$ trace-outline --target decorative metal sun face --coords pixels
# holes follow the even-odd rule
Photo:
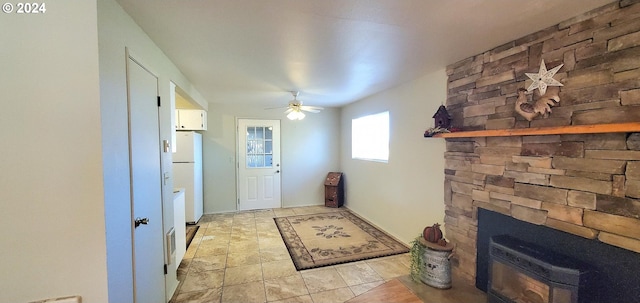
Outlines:
[[[550,70],[547,70],[544,60],[542,60],[538,74],[532,73],[525,73],[526,76],[530,78],[534,82],[526,90],[530,92],[537,88],[539,89],[540,95],[544,95],[548,86],[563,86],[563,84],[553,78],[553,77],[564,64],[561,64],[557,66]]]

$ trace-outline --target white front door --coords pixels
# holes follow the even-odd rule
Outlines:
[[[264,120],[238,119],[238,181],[238,210],[274,208],[281,208],[280,145],[280,120]]]
[[[151,73],[133,59],[128,56],[127,67],[127,77],[128,91],[131,182],[132,223],[133,227],[134,297],[136,303],[154,303],[165,302],[164,257],[163,240],[161,177],[161,148],[159,132],[158,83],[157,77]]]

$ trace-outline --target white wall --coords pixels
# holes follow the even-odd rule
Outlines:
[[[2,193],[0,217],[0,302],[26,302],[60,296],[81,295],[85,303],[98,303],[107,302],[107,279],[102,158],[98,69],[98,47],[96,21],[96,3],[92,1],[46,1],[47,13],[36,15],[1,14],[0,19],[0,88],[2,92],[2,109],[0,113],[0,141],[3,146],[0,159],[0,189]]]
[[[444,215],[443,191],[444,181],[444,160],[445,142],[441,139],[423,139],[423,132],[434,124],[432,117],[438,107],[446,101],[446,72],[442,69],[395,88],[379,93],[347,106],[342,109],[341,165],[345,175],[346,206],[401,240],[408,243],[421,233],[425,226],[438,222],[443,223]],[[388,163],[371,162],[351,159],[351,119],[365,115],[386,111],[390,112],[390,153]]]
[[[129,190],[128,142],[125,46],[129,49],[139,61],[159,77],[159,94],[163,101],[160,111],[161,128],[160,133],[161,140],[170,140],[172,124],[170,119],[172,111],[169,100],[171,80],[195,101],[206,108],[207,103],[175,66],[114,0],[98,0],[98,22],[100,77],[100,91],[104,172],[105,202],[107,240],[107,254],[109,293],[109,302],[119,303],[132,302],[131,217]],[[173,225],[173,182],[170,178],[163,188],[163,209],[165,234]],[[168,292],[171,293],[178,283],[175,272],[177,264],[173,262],[168,269]],[[162,173],[171,173],[172,152],[162,154]]]
[[[230,212],[236,210],[236,118],[281,119],[282,202],[284,207],[324,204],[324,181],[328,172],[339,170],[339,157],[340,109],[328,108],[317,114],[309,113],[303,121],[291,121],[286,118],[282,110],[265,110],[261,108],[210,103],[208,114],[208,130],[203,133],[204,199],[204,213]]]

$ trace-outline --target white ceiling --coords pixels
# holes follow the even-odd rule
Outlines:
[[[290,90],[300,90],[299,98],[308,105],[325,106],[340,106],[411,80],[450,64],[555,24],[613,1],[610,0],[298,0],[117,0],[127,12],[177,66],[209,103],[234,103],[266,107],[286,105],[291,98]]]

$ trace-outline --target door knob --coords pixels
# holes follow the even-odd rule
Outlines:
[[[141,225],[146,225],[148,224],[150,220],[147,218],[141,218],[139,217],[135,219],[134,224],[134,228],[136,228]]]
[[[276,173],[280,173],[280,170],[277,170]]]

